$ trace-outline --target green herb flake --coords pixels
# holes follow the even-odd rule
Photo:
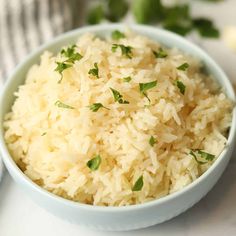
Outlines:
[[[101,156],[99,155],[97,155],[92,158],[92,159],[87,162],[87,167],[89,168],[93,171],[97,170],[99,167],[101,163]]]
[[[139,88],[141,93],[143,93],[150,89],[151,89],[157,85],[157,81],[156,80],[151,82],[145,83],[139,83]]]
[[[55,71],[59,72],[61,76],[60,81],[59,79],[58,83],[62,83],[61,82],[63,78],[63,76],[62,72],[68,68],[72,67],[72,65],[70,64],[68,64],[64,62],[56,62],[57,66],[55,69]]]
[[[124,78],[123,77],[124,82],[129,82],[133,79],[129,76]]]
[[[205,152],[201,150],[197,150],[197,151],[201,156],[203,158],[207,160],[208,161],[212,161],[215,157],[215,155]]]
[[[192,155],[195,160],[199,165],[203,165],[207,163],[206,161],[199,161],[197,158],[196,154],[192,151],[191,150],[189,154]]]
[[[125,100],[123,100],[123,96],[116,90],[112,88],[110,88],[112,92],[115,102],[117,102],[121,104],[129,104],[129,102]]]
[[[126,56],[126,57],[131,59],[132,57],[132,48],[131,46],[127,46],[120,44],[113,44],[112,47],[112,52],[116,52],[117,48],[120,48],[121,50],[122,55]]]
[[[176,81],[176,86],[177,86],[181,94],[182,93],[184,96],[185,92],[186,86],[183,84],[184,83],[179,80]]]
[[[69,47],[65,49],[63,48],[60,53],[64,56],[67,57],[71,57],[74,53],[76,46],[74,43],[73,45],[72,45]]]
[[[157,141],[152,135],[149,140],[149,144],[153,147],[154,145]]]
[[[89,74],[94,76],[98,78],[99,78],[99,71],[97,63],[94,63],[94,68],[90,69],[88,73]]]
[[[68,68],[72,67],[72,65],[64,63],[65,62],[56,62],[57,66],[55,70],[56,71],[58,71],[61,75],[63,71]]]
[[[125,38],[125,34],[117,30],[116,30],[114,31],[113,31],[111,36],[113,40],[118,40],[122,38]]]
[[[166,58],[168,55],[161,47],[158,52],[154,50],[152,51],[154,56],[157,58]]]
[[[71,56],[71,57],[66,60],[66,62],[69,62],[74,64],[76,60],[77,61],[78,61],[82,59],[84,57],[82,55],[77,52],[75,53]]]
[[[178,70],[186,71],[189,67],[189,64],[188,63],[184,63],[177,67]]]
[[[46,132],[45,132],[40,135],[43,136],[44,136],[48,133]]]
[[[75,45],[73,45],[65,49],[62,49],[61,51],[61,55],[62,55],[68,58],[65,62],[69,62],[74,64],[76,60],[77,61],[80,61],[78,60],[82,59],[83,56],[77,52],[76,53],[75,49],[77,46]]]
[[[54,105],[59,107],[61,108],[72,109],[76,109],[74,107],[61,102],[60,100],[57,100]]]
[[[58,83],[62,83],[61,82],[63,78],[62,72],[66,69],[72,67],[75,62],[75,61],[79,61],[82,57],[82,55],[77,52],[75,52],[76,45],[73,45],[65,49],[62,49],[60,53],[61,53],[61,55],[67,58],[65,61],[61,62],[56,62],[57,66],[55,69],[55,71],[59,72],[61,74],[61,78],[58,82]]]
[[[194,149],[196,150],[191,150],[190,153],[190,155],[192,155],[197,163],[201,165],[206,164],[208,160],[209,161],[213,161],[213,160],[215,157],[215,155],[208,153],[198,149]],[[197,155],[200,155],[201,157],[202,158],[206,160],[207,161],[200,161],[197,159]]]
[[[148,96],[147,95],[147,90],[151,89],[157,85],[157,81],[151,81],[153,82],[143,83],[139,83],[139,88],[140,92],[149,100],[150,103],[150,100]]]
[[[132,189],[132,191],[140,191],[142,189],[143,185],[143,175],[139,177],[136,181]]]
[[[90,104],[89,108],[91,111],[96,112],[101,108],[104,108],[108,110],[110,109],[102,105],[104,104],[101,103],[95,103],[91,105]]]

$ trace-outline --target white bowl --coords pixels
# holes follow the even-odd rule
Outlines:
[[[25,75],[30,66],[38,62],[40,54],[45,50],[49,50],[56,53],[61,47],[70,43],[74,43],[80,35],[85,33],[90,32],[103,36],[109,34],[115,29],[124,30],[125,26],[117,24],[102,25],[86,27],[63,34],[52,41],[42,46],[28,57],[26,60],[19,65],[10,77],[1,95],[0,102],[0,150],[5,164],[9,172],[14,179],[27,194],[31,196],[34,201],[52,213],[71,222],[88,226],[93,228],[105,230],[128,230],[142,228],[163,222],[176,216],[188,209],[201,199],[212,188],[219,178],[224,170],[231,156],[235,139],[236,109],[233,110],[233,119],[226,147],[218,158],[206,172],[196,180],[181,190],[157,200],[137,205],[117,207],[108,207],[94,206],[78,203],[61,198],[43,189],[30,180],[17,166],[9,153],[3,137],[3,116],[9,111],[14,99],[13,92],[17,90],[18,86],[24,82]],[[231,99],[235,101],[235,97],[233,89],[227,77],[217,64],[202,50],[178,35],[162,30],[156,28],[138,25],[129,25],[130,28],[138,33],[145,35],[170,47],[176,47],[202,60],[208,70],[223,88],[227,96]]]

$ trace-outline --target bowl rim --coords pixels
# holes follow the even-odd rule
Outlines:
[[[60,204],[79,209],[84,209],[88,211],[105,212],[123,212],[136,210],[140,210],[144,208],[148,208],[166,203],[189,192],[207,178],[221,162],[232,146],[236,137],[236,108],[235,106],[232,113],[233,115],[230,130],[226,146],[217,159],[210,167],[210,168],[199,177],[179,191],[172,193],[161,198],[134,205],[120,206],[99,206],[76,202],[61,197],[50,192],[39,186],[23,173],[14,161],[9,152],[5,143],[3,135],[3,130],[0,130],[0,153],[5,164],[8,169],[9,173],[20,179],[23,183],[25,185],[44,197],[48,198],[52,201],[56,201]],[[87,26],[76,29],[62,34],[37,48],[24,59],[14,70],[7,80],[0,94],[0,108],[4,102],[4,98],[8,89],[13,82],[16,75],[28,62],[38,54],[57,43],[61,41],[65,41],[66,39],[77,35],[79,37],[82,33],[92,32],[107,31],[111,32],[116,29],[123,30],[128,27],[130,29],[139,33],[137,34],[146,34],[161,35],[171,41],[177,41],[189,48],[191,48],[197,53],[206,61],[208,62],[224,83],[233,101],[235,101],[235,94],[230,81],[219,65],[206,53],[199,47],[180,36],[169,31],[144,25],[132,24],[100,24],[102,25]]]

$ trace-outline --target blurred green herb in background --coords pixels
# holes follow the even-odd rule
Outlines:
[[[204,18],[195,18],[197,19],[193,19],[193,24],[195,28],[199,33],[201,36],[206,37],[214,37],[216,38],[220,36],[219,30],[214,26],[213,22],[208,19]]]
[[[107,4],[107,9],[106,16],[110,21],[115,22],[119,21],[121,18],[125,16],[128,11],[128,3],[124,0],[106,0]]]
[[[95,6],[89,9],[87,17],[87,22],[90,24],[95,24],[99,23],[103,18],[104,20],[104,14],[103,5],[101,4],[97,5],[95,5]]]
[[[133,16],[136,22],[142,24],[157,24],[162,27],[169,30],[182,35],[186,35],[191,32],[194,31],[198,32],[200,36],[204,37],[213,38],[217,38],[221,35],[219,31],[211,20],[205,17],[195,18],[191,16],[191,2],[184,4],[177,4],[173,6],[169,7],[165,6],[161,0],[133,0],[128,2],[127,0],[101,0],[91,7],[88,12],[87,21],[90,24],[97,24],[106,19],[107,20],[113,22],[117,22],[123,19],[126,15],[130,9]],[[224,0],[200,0],[206,2],[210,2],[214,3],[219,2]]]
[[[133,0],[131,5],[132,11],[132,12],[137,23],[146,24],[158,22],[162,20],[163,18],[163,10],[164,10],[160,0]]]

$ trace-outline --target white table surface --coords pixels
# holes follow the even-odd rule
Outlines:
[[[236,235],[236,151],[235,151],[230,163],[222,177],[213,189],[209,192],[210,193],[191,209],[179,216],[165,223],[145,229],[127,232],[109,232],[95,231],[76,225],[71,224],[52,215],[34,203],[13,181],[7,172],[0,184],[0,236],[66,236],[95,236],[93,235],[102,236],[111,235],[118,236],[123,235],[127,236],[152,235],[198,236],[206,236],[210,235],[219,236],[225,235],[230,236]],[[199,15],[204,15],[212,17],[222,29],[227,25],[236,25],[236,0],[226,0],[222,3],[213,5],[198,3],[201,1],[195,1],[195,5],[193,9],[194,14]],[[229,76],[232,82],[236,83],[236,54],[226,47],[221,40],[199,40],[194,37],[194,41],[198,43],[219,63]]]

